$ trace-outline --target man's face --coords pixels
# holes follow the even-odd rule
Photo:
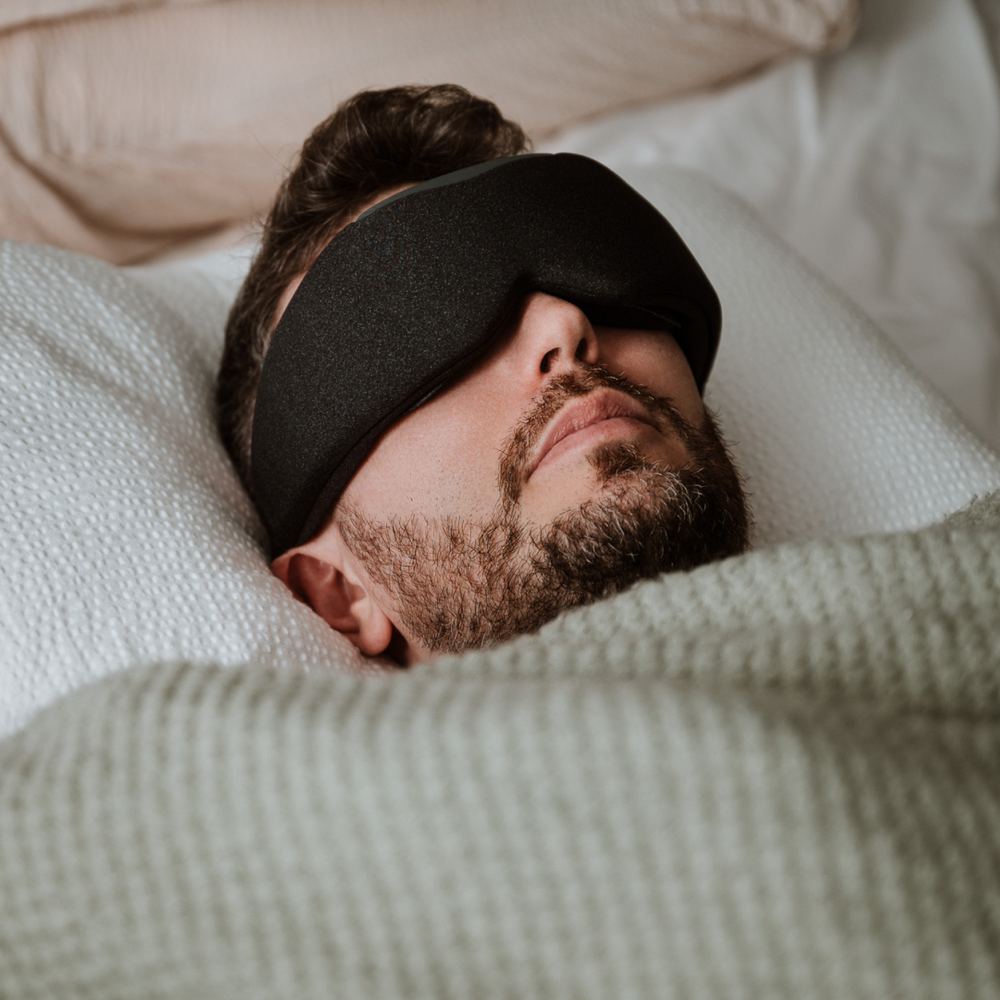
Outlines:
[[[673,338],[660,332],[593,327],[578,307],[545,293],[527,295],[515,320],[474,368],[385,432],[344,492],[332,519],[367,573],[368,583],[409,650],[409,659],[490,644],[538,627],[566,607],[582,604],[664,570],[681,569],[745,550],[750,522],[739,481],[703,405],[687,361]]]

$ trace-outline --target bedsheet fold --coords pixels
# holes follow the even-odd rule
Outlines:
[[[607,602],[577,611],[510,645],[391,676],[357,678],[165,664],[128,670],[66,697],[0,745],[0,996],[27,997],[453,998],[996,998],[1000,990],[1000,493],[939,525],[911,533],[783,546],[644,584]]]

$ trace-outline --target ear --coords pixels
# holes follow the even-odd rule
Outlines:
[[[377,655],[386,651],[393,637],[393,624],[374,597],[370,584],[344,543],[336,524],[331,522],[321,533],[309,542],[283,554],[272,563],[271,570],[292,592],[297,598],[310,607],[333,628],[344,635],[366,655]]]

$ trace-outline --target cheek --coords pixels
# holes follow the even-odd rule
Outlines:
[[[673,336],[647,331],[606,329],[601,327],[599,338],[601,349],[601,362],[614,374],[621,374],[650,390],[653,394],[670,397],[684,418],[696,427],[700,427],[704,418],[704,406],[686,358]]]
[[[479,517],[491,514],[497,501],[498,444],[486,425],[481,406],[470,408],[466,402],[446,392],[400,420],[384,434],[344,491],[344,499],[379,520],[416,514],[436,518],[452,516]]]

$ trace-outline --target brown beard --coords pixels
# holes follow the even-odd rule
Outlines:
[[[410,518],[379,522],[342,502],[336,514],[343,537],[375,583],[384,589],[408,635],[432,652],[451,653],[496,644],[519,634],[533,632],[565,609],[589,603],[664,572],[688,569],[747,551],[752,519],[739,476],[709,411],[700,430],[687,423],[668,398],[650,395],[628,380],[591,366],[580,373],[557,377],[547,385],[534,409],[517,426],[503,449],[499,470],[500,498],[496,513],[486,521]],[[525,525],[520,509],[520,496],[538,440],[553,416],[570,398],[586,394],[604,385],[640,400],[660,432],[676,435],[685,445],[690,460],[678,470],[669,470],[647,459],[631,444],[615,442],[599,447],[588,457],[602,487],[597,495],[541,526]]]

